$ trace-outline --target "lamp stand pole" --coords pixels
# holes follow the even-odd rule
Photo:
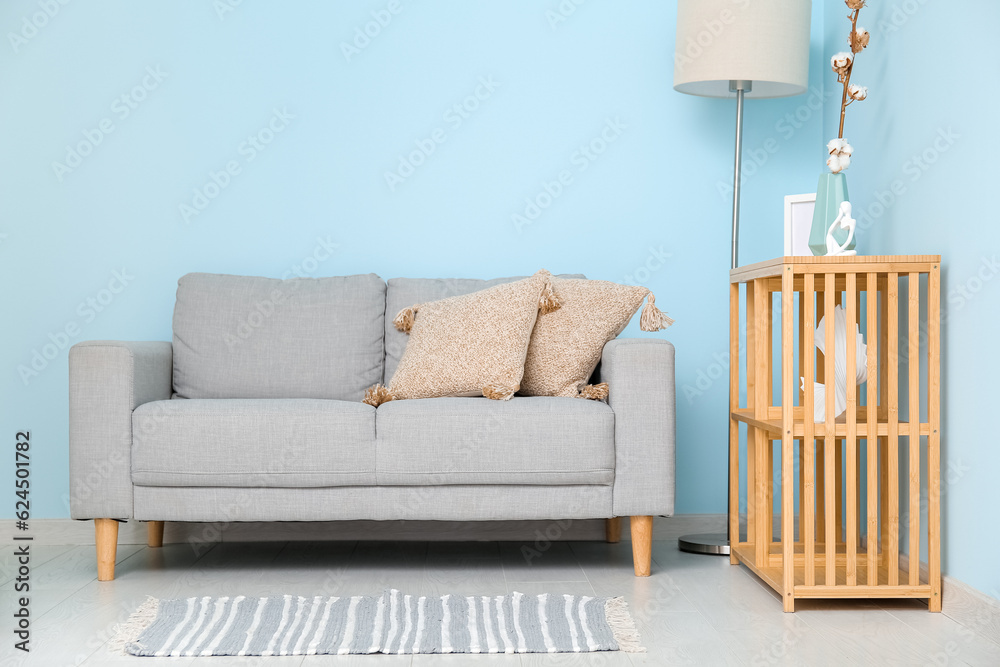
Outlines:
[[[739,228],[740,206],[743,120],[744,94],[753,90],[751,81],[735,80],[730,82],[730,91],[737,94],[737,114],[735,148],[733,211],[731,251],[731,270],[738,267]]]
[[[737,107],[734,177],[733,210],[731,249],[731,268],[735,269],[738,265],[740,202],[744,95],[752,90],[752,82],[744,80],[730,80],[730,91],[736,93]],[[730,555],[730,537],[728,533],[729,520],[727,522],[727,532],[685,535],[678,538],[678,548],[684,552],[714,555]],[[727,491],[727,513],[729,506]],[[729,488],[727,471],[727,490]]]

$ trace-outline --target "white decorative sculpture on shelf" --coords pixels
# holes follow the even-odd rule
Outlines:
[[[837,214],[837,218],[826,232],[826,257],[848,257],[859,254],[856,250],[848,250],[847,248],[854,239],[854,228],[857,227],[858,221],[851,217],[851,201],[840,202],[840,213]],[[838,228],[847,230],[847,240],[842,244],[839,243],[832,233]]]
[[[846,358],[847,332],[846,313],[842,306],[837,305],[834,310],[834,330],[835,334],[834,353],[835,417],[839,417],[847,410],[846,389],[847,375]],[[855,323],[852,337],[856,346],[855,366],[853,380],[857,386],[867,381],[867,347],[861,334],[859,325]],[[814,422],[824,422],[826,417],[825,384],[816,382],[814,386]],[[817,327],[814,339],[816,347],[822,352],[826,354],[825,325],[825,315]],[[800,388],[804,389],[804,378],[800,378]]]
[[[855,233],[856,221],[851,215],[852,211],[852,204],[848,201],[843,201],[840,206],[838,215],[828,230],[826,241],[827,251],[826,256],[830,257],[835,256],[852,256],[856,255],[856,250],[847,250],[852,242]],[[848,230],[848,236],[843,244],[839,244],[836,240],[834,233],[838,227],[841,229]]]

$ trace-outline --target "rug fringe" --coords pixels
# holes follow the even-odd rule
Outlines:
[[[159,606],[159,600],[149,595],[145,602],[136,609],[124,623],[116,625],[113,629],[113,637],[108,643],[108,647],[111,653],[122,655],[130,655],[127,650],[128,645],[134,643],[146,628],[150,626],[157,617]]]
[[[624,598],[620,596],[609,598],[605,601],[605,616],[620,650],[624,652],[635,653],[643,653],[647,650],[640,643],[640,637],[635,625],[634,620],[628,610],[628,605]]]

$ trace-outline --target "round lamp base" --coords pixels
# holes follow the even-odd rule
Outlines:
[[[727,534],[723,533],[707,533],[705,534],[695,534],[682,536],[678,538],[678,546],[681,551],[692,553],[712,555],[730,555],[730,547]]]

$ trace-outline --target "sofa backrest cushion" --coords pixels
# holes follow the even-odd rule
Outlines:
[[[198,273],[191,273],[179,279],[173,322],[173,386],[176,396],[184,398],[316,398],[360,401],[366,388],[380,381],[383,373],[383,342],[386,284],[375,274],[340,277],[279,279]]]
[[[488,280],[480,279],[425,279],[395,278],[389,280],[386,297],[385,340],[385,371],[383,383],[388,384],[395,372],[406,346],[408,335],[397,330],[393,324],[393,319],[400,310],[419,304],[474,292],[498,285],[524,279],[529,276],[515,276]],[[563,274],[555,277],[562,278],[586,278],[581,274]]]

